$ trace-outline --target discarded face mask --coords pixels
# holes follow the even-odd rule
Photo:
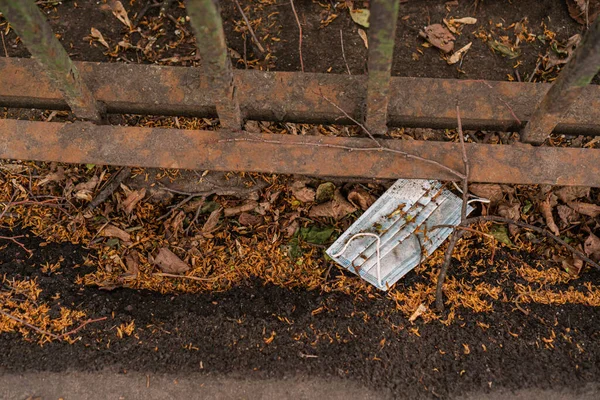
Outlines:
[[[462,199],[442,187],[441,182],[428,180],[412,180],[400,179],[393,184],[366,212],[327,249],[326,253],[341,266],[358,275],[381,290],[386,290],[436,250],[451,234],[452,228],[447,227],[432,229],[439,225],[455,225],[460,224]],[[467,215],[474,209],[467,206]]]

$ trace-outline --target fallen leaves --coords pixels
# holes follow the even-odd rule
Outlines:
[[[600,0],[566,0],[567,4],[569,13],[572,18],[579,23],[583,25],[588,25],[595,20],[600,13]]]
[[[492,40],[487,42],[488,46],[493,50],[498,52],[509,59],[513,59],[519,57],[522,51],[514,46],[507,45],[509,44],[502,43],[496,40]]]
[[[101,236],[106,237],[111,237],[116,238],[126,243],[130,243],[131,242],[131,238],[130,234],[119,228],[113,225],[108,225],[104,227],[100,233]]]
[[[133,30],[133,25],[128,16],[127,12],[120,1],[112,1],[111,6],[112,12],[115,17],[127,27],[130,29],[128,30]]]
[[[314,206],[310,209],[309,216],[312,217],[330,217],[338,220],[353,212],[357,211],[357,208],[345,199],[341,193],[339,189],[335,191],[334,196],[332,200],[325,203]]]
[[[316,194],[315,190],[306,186],[307,181],[303,180],[295,180],[290,186],[291,191],[293,195],[298,201],[306,203],[307,202],[312,202],[315,200]]]
[[[164,247],[159,250],[158,254],[154,258],[153,262],[163,273],[178,274],[182,274],[186,272],[190,269],[189,265],[182,260],[176,255],[172,251],[165,247]]]
[[[558,199],[565,203],[568,203],[574,200],[584,197],[588,197],[590,193],[590,187],[585,187],[567,186],[561,188],[554,192]]]
[[[600,261],[600,240],[597,236],[592,233],[590,234],[584,243],[584,251],[586,255],[595,261]]]
[[[539,204],[540,210],[546,222],[548,229],[556,236],[560,235],[560,231],[554,220],[552,213],[552,207],[548,198],[543,201]]]
[[[358,24],[366,28],[369,28],[370,24],[369,25],[370,11],[369,9],[350,9],[350,15],[353,21]]]
[[[503,199],[504,193],[501,185],[497,184],[469,184],[469,191],[479,197],[487,199],[492,203],[496,203]]]
[[[600,215],[600,206],[593,204],[589,203],[579,202],[572,201],[567,203],[570,208],[579,213],[590,217],[594,218]]]
[[[451,52],[454,48],[454,40],[457,40],[452,33],[445,27],[440,24],[432,24],[419,31],[420,36],[425,39],[432,45],[443,51],[445,53]]]
[[[201,229],[201,232],[205,234],[209,234],[216,230],[217,227],[222,214],[223,209],[220,206],[219,208],[211,212],[211,213]]]
[[[348,199],[354,206],[358,207],[363,210],[367,210],[375,201],[375,197],[368,192],[364,188],[356,187],[350,191],[348,195]]]
[[[102,45],[106,47],[107,49],[111,49],[109,45],[104,38],[101,32],[97,29],[93,27],[90,30],[90,37],[94,40],[98,42]]]
[[[570,37],[567,42],[564,46],[560,46],[553,42],[548,52],[548,56],[545,65],[545,70],[549,70],[555,66],[562,65],[568,63],[571,59],[577,46],[578,46],[581,40],[581,35],[577,34]]]
[[[144,198],[146,194],[146,188],[142,188],[138,190],[131,191],[126,198],[120,205],[121,209],[123,209],[127,214],[131,214],[137,204]]]
[[[447,63],[451,65],[458,63],[470,48],[472,46],[472,42],[471,42],[466,45],[460,49],[458,50],[447,59]]]

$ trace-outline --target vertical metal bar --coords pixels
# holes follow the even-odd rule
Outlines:
[[[563,69],[547,93],[539,104],[521,133],[522,141],[534,144],[542,144],[569,110],[573,103],[581,96],[584,89],[600,70],[600,16],[592,25],[575,51],[572,58]]]
[[[368,64],[368,80],[366,114],[366,126],[372,134],[385,134],[387,129],[389,94],[395,35],[399,8],[399,0],[371,0],[370,13]]]
[[[196,36],[196,43],[211,90],[214,94],[217,111],[221,125],[224,129],[237,130],[241,129],[243,120],[238,101],[233,79],[232,67],[225,40],[221,17],[217,0],[188,0],[186,4],[188,14],[190,18],[190,23]]]
[[[84,82],[66,51],[54,34],[44,15],[38,8],[33,0],[0,0],[0,10],[23,41],[33,58],[37,60],[53,84],[60,90],[71,109],[77,117],[98,122],[102,120],[104,112],[104,108],[102,104],[96,101],[92,93]]]

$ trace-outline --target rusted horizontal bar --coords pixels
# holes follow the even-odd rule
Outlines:
[[[456,124],[456,103],[458,99],[465,129],[502,130],[518,130],[529,118],[550,85],[544,84],[396,77],[391,80],[388,125],[439,128],[454,128]],[[343,114],[322,97],[326,96],[356,119],[361,118],[366,92],[366,76],[283,72],[269,72],[236,70],[234,78],[242,111],[248,119],[314,123],[351,123]],[[113,63],[81,63],[75,63],[97,99],[105,103],[109,112],[190,116],[216,116],[215,103],[201,69],[188,67],[175,67]],[[59,92],[53,89],[32,59],[0,58],[0,106],[63,109],[68,108]],[[580,134],[600,134],[600,86],[589,85],[554,131],[559,133]]]
[[[423,178],[449,180],[457,178],[438,166],[411,159],[399,154],[374,149],[371,139],[265,134],[256,135],[243,132],[226,132],[109,126],[99,126],[88,122],[62,123],[35,122],[5,119],[0,121],[0,158],[137,166],[209,170],[242,171],[339,177],[404,178]],[[577,185],[600,187],[600,150],[547,147],[467,144],[467,152],[471,167],[470,181],[527,184]],[[462,163],[460,144],[445,142],[385,140],[389,148],[434,160],[447,167],[461,171]]]

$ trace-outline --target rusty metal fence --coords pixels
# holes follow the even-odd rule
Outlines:
[[[470,182],[483,182],[593,186],[600,187],[600,150],[543,146],[550,133],[600,135],[600,87],[589,84],[600,68],[600,19],[593,23],[570,61],[553,84],[391,77],[391,68],[399,0],[371,0],[371,26],[369,30],[368,76],[288,72],[269,72],[233,69],[228,54],[218,4],[213,0],[188,0],[186,4],[203,68],[83,62],[72,62],[33,0],[0,0],[0,10],[32,54],[32,59],[0,58],[0,106],[63,110],[70,109],[81,120],[73,123],[45,122],[0,119],[0,158],[153,167],[301,174],[340,177],[457,179],[448,170],[462,170],[461,150],[458,143],[381,139],[382,146],[393,151],[382,151],[371,139],[246,133],[242,129],[245,120],[349,124],[363,121],[369,132],[381,136],[392,126],[443,128],[456,128],[456,104],[460,105],[463,128],[521,132],[522,143],[515,145],[466,144],[471,167]],[[113,126],[104,124],[106,113],[193,116],[218,116],[221,130],[211,131]],[[419,157],[433,160],[447,168],[419,161]]]

